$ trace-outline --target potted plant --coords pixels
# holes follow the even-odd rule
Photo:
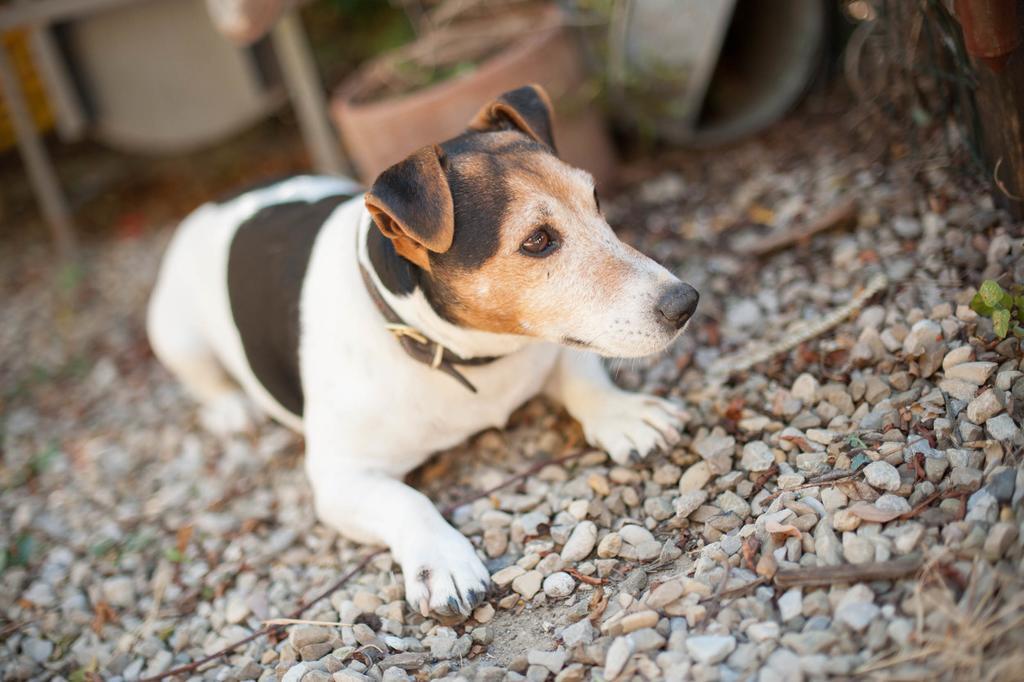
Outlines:
[[[592,173],[602,187],[613,183],[616,160],[603,115],[593,101],[598,93],[587,76],[575,42],[558,8],[548,3],[512,2],[504,3],[478,3],[454,16],[444,14],[449,5],[443,4],[430,16],[430,28],[409,44],[375,59],[347,79],[332,97],[332,114],[350,157],[364,181],[371,181],[377,174],[421,146],[447,139],[462,132],[473,115],[486,103],[502,93],[528,83],[538,83],[546,89],[554,102],[558,150],[563,159]]]

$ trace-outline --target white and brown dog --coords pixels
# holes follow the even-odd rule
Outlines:
[[[183,221],[165,256],[149,308],[148,329],[154,352],[202,404],[213,428],[242,429],[248,425],[248,401],[306,437],[306,466],[319,518],[351,539],[387,545],[403,569],[407,601],[420,611],[467,615],[484,596],[491,579],[472,544],[445,521],[429,500],[400,479],[435,453],[489,427],[502,427],[515,409],[540,391],[559,402],[581,423],[587,440],[621,463],[676,442],[685,414],[677,405],[655,397],[624,392],[611,383],[598,356],[636,357],[662,351],[680,332],[697,305],[698,293],[658,264],[619,241],[603,217],[591,176],[556,157],[549,100],[541,88],[529,86],[507,93],[483,109],[459,137],[421,149],[381,174],[367,194],[346,179],[300,176],[247,192],[229,201],[204,205]]]

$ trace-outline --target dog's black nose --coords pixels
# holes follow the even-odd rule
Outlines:
[[[657,315],[661,321],[675,329],[681,328],[690,318],[696,309],[699,299],[699,294],[694,288],[687,284],[680,282],[669,287],[662,293],[655,307]]]

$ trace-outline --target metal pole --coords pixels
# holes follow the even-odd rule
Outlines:
[[[296,112],[301,132],[315,168],[319,172],[336,175],[348,174],[349,170],[342,156],[340,143],[327,117],[327,103],[311,52],[304,33],[298,11],[293,9],[285,13],[273,28],[271,36],[288,93]]]
[[[13,125],[19,150],[28,172],[29,179],[41,209],[50,227],[59,256],[63,259],[71,259],[76,249],[76,242],[71,215],[54,169],[47,155],[42,139],[38,133],[23,95],[18,78],[12,67],[6,50],[0,41],[0,85]]]

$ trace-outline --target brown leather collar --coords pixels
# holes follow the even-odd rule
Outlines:
[[[455,366],[479,366],[489,364],[502,356],[489,356],[473,358],[463,358],[437,342],[428,338],[418,330],[406,324],[384,299],[364,265],[360,261],[359,268],[366,289],[378,309],[387,322],[387,328],[393,334],[407,354],[416,361],[448,374],[473,393],[477,392],[476,388]]]

